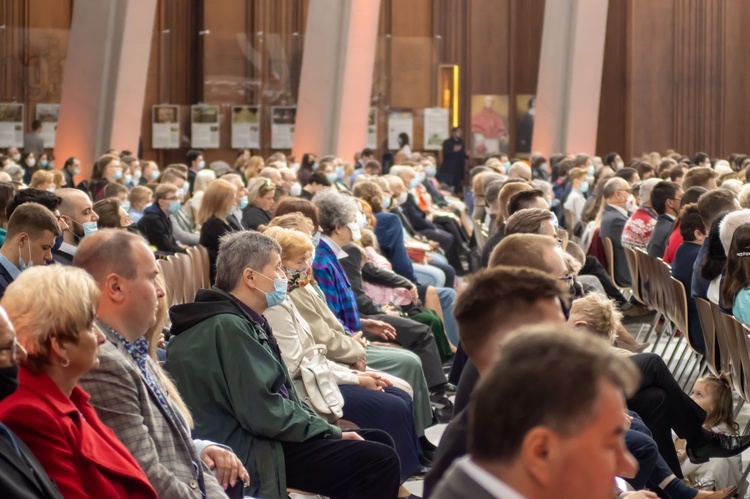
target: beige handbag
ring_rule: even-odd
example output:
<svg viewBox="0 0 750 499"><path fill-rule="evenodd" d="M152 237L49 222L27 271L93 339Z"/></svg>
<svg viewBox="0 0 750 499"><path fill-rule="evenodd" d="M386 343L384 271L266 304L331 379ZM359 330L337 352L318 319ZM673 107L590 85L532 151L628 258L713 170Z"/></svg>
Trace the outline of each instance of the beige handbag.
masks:
<svg viewBox="0 0 750 499"><path fill-rule="evenodd" d="M291 366L290 371L294 378L293 382L298 393L302 399L315 413L332 423L342 417L344 402L343 397L327 363L325 355L328 351L323 344L316 344L304 350L297 361Z"/></svg>

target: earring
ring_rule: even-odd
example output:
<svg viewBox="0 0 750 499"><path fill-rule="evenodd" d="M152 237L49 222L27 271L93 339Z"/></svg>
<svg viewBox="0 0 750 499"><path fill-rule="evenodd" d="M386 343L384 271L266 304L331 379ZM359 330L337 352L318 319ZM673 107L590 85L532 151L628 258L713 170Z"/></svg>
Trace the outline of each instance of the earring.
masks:
<svg viewBox="0 0 750 499"><path fill-rule="evenodd" d="M61 367L66 368L70 365L70 360L68 359L64 359L60 361L60 363Z"/></svg>

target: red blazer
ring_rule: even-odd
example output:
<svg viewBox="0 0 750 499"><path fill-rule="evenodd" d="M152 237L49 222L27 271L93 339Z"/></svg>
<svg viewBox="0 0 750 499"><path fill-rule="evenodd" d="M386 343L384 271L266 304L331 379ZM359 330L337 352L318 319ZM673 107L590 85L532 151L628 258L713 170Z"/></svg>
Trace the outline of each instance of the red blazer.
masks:
<svg viewBox="0 0 750 499"><path fill-rule="evenodd" d="M65 498L133 498L154 499L158 497L138 463L110 429L101 422L92 406L88 403L89 395L82 389L76 386L68 399L46 374L35 375L22 367L19 373L19 389L0 403L0 419L28 446Z"/></svg>

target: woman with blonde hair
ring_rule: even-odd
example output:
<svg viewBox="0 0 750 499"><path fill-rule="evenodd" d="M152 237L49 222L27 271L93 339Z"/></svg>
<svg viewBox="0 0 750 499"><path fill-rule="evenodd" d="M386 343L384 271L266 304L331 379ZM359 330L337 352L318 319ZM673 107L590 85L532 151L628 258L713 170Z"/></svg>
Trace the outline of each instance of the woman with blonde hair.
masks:
<svg viewBox="0 0 750 499"><path fill-rule="evenodd" d="M387 376L372 371L366 372L338 364L327 358L316 366L333 379L343 402L343 418L361 427L384 430L393 438L401 463L401 477L403 482L419 470L420 449L414 425L412 400L409 394L395 385ZM302 381L302 372L311 360L306 352L317 343L309 325L297 310L292 300L287 296L282 303L266 310L264 314L273 330L283 358L298 393L307 395L309 384ZM315 246L309 236L301 232L272 226L264 233L275 239L281 247L281 260L286 274L289 291L308 285L312 279L312 259ZM403 488L401 497L407 497L410 493ZM402 380L395 380L400 386L406 383Z"/></svg>
<svg viewBox="0 0 750 499"><path fill-rule="evenodd" d="M19 389L0 403L0 420L25 442L64 497L89 498L157 498L156 493L138 463L110 429L99 418L96 411L89 403L89 395L77 385L79 378L98 365L98 351L105 338L93 325L100 298L100 292L92 277L82 269L69 266L52 265L25 270L7 289L1 302L16 330L18 343L26 352L25 358L19 359ZM39 291L44 289L45 299L39 300Z"/></svg>
<svg viewBox="0 0 750 499"><path fill-rule="evenodd" d="M29 187L40 190L45 190L53 193L56 188L54 177L53 173L45 170L38 170L32 175Z"/></svg>
<svg viewBox="0 0 750 499"><path fill-rule="evenodd" d="M267 225L273 217L271 211L274 206L274 199L276 192L276 186L270 179L263 177L258 177L248 181L248 205L243 210L242 223L247 229L258 230L259 225Z"/></svg>
<svg viewBox="0 0 750 499"><path fill-rule="evenodd" d="M217 179L215 172L209 168L205 168L197 173L194 182L193 193L190 199L183 205L182 210L192 225L200 226L200 222L198 222L198 215L204 194L209 185Z"/></svg>
<svg viewBox="0 0 750 499"><path fill-rule="evenodd" d="M199 244L203 246L208 250L210 267L210 274L211 284L215 279L216 271L215 267L219 246L219 239L228 232L232 232L233 228L228 222L228 217L232 215L236 207L236 190L235 186L224 180L219 179L209 185L204 194L200 210L196 221L201 225Z"/></svg>

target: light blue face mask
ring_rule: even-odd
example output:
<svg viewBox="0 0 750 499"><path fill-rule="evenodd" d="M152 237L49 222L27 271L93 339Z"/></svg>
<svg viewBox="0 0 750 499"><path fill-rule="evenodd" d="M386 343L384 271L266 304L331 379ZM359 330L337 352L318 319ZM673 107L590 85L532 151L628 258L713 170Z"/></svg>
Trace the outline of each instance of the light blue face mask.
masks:
<svg viewBox="0 0 750 499"><path fill-rule="evenodd" d="M420 183L419 179L417 176L410 181L410 189L413 189L417 187Z"/></svg>
<svg viewBox="0 0 750 499"><path fill-rule="evenodd" d="M264 294L267 303L267 307L270 308L280 304L285 300L287 292L287 286L288 282L287 279L281 278L276 278L272 279L258 272L257 275L260 275L269 280L272 280L274 285L274 291L268 292L264 292L256 288Z"/></svg>
<svg viewBox="0 0 750 499"><path fill-rule="evenodd" d="M593 176L595 172L595 167L592 165L587 168L587 172L588 176Z"/></svg>
<svg viewBox="0 0 750 499"><path fill-rule="evenodd" d="M40 160L40 165L43 169L47 169L47 168L49 164L47 160L42 160L41 162Z"/></svg>
<svg viewBox="0 0 750 499"><path fill-rule="evenodd" d="M119 170L116 170L114 174L114 178L117 180L121 179L123 175L122 170L118 169Z"/></svg>
<svg viewBox="0 0 750 499"><path fill-rule="evenodd" d="M338 177L336 172L326 173L326 178L330 181L328 182L335 183L338 179Z"/></svg>
<svg viewBox="0 0 750 499"><path fill-rule="evenodd" d="M178 212L181 208L181 204L179 200L175 200L175 201L170 202L168 209L168 210L170 214L174 214Z"/></svg>
<svg viewBox="0 0 750 499"><path fill-rule="evenodd" d="M425 179L425 173L423 172L419 172L416 174L416 178L417 178L419 183L422 183Z"/></svg>
<svg viewBox="0 0 750 499"><path fill-rule="evenodd" d="M150 175L151 179L154 180L158 179L160 172L157 170L153 170Z"/></svg>
<svg viewBox="0 0 750 499"><path fill-rule="evenodd" d="M321 237L321 233L317 231L313 234L312 238L314 246L317 247L319 244Z"/></svg>
<svg viewBox="0 0 750 499"><path fill-rule="evenodd" d="M82 226L84 233L84 238L88 236L97 232L98 230L98 226L97 222L87 222L80 225Z"/></svg>
<svg viewBox="0 0 750 499"><path fill-rule="evenodd" d="M385 210L389 209L391 205L392 201L391 197L388 197L384 198L382 205Z"/></svg>
<svg viewBox="0 0 750 499"><path fill-rule="evenodd" d="M129 211L131 206L129 201L128 200L124 200L126 201L121 202L121 208L125 210L127 212Z"/></svg>
<svg viewBox="0 0 750 499"><path fill-rule="evenodd" d="M128 174L129 175L125 175L124 180L124 184L131 184L132 182L132 175Z"/></svg>
<svg viewBox="0 0 750 499"><path fill-rule="evenodd" d="M248 205L248 196L243 196L240 201L238 208L241 210L245 209Z"/></svg>
<svg viewBox="0 0 750 499"><path fill-rule="evenodd" d="M345 171L344 167L342 166L337 166L335 171L336 177L337 179L342 180L344 179Z"/></svg>
<svg viewBox="0 0 750 499"><path fill-rule="evenodd" d="M199 170L204 169L206 164L204 160L203 160L198 163L198 168Z"/></svg>
<svg viewBox="0 0 750 499"><path fill-rule="evenodd" d="M436 167L431 165L425 168L425 173L427 177L431 178L435 177L436 173Z"/></svg>
<svg viewBox="0 0 750 499"><path fill-rule="evenodd" d="M589 182L587 181L583 181L580 186L580 191L585 194L586 193L588 192L589 186Z"/></svg>
<svg viewBox="0 0 750 499"><path fill-rule="evenodd" d="M511 165L510 161L506 161L505 163L504 161L504 166L506 170L506 174Z"/></svg>

